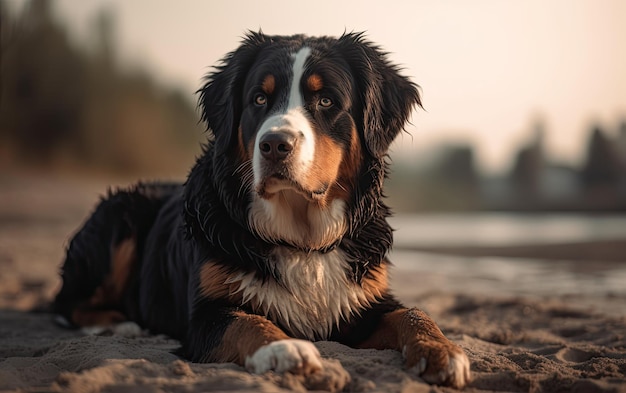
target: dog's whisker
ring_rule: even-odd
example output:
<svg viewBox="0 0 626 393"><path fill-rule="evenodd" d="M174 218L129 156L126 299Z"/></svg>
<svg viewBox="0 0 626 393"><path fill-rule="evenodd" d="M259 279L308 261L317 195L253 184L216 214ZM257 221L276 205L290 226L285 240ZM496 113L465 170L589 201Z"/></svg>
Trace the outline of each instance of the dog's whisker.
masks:
<svg viewBox="0 0 626 393"><path fill-rule="evenodd" d="M346 187L343 186L340 182L336 182L336 185L342 190L347 192L348 191Z"/></svg>
<svg viewBox="0 0 626 393"><path fill-rule="evenodd" d="M250 166L246 172L242 173L240 178L241 182L241 183L237 194L240 198L245 192L250 190L252 186L252 182L251 181L253 178L254 174L252 169Z"/></svg>
<svg viewBox="0 0 626 393"><path fill-rule="evenodd" d="M234 175L239 172L247 168L245 167L250 167L251 169L251 160L247 160L243 162L240 165L234 169L232 174Z"/></svg>

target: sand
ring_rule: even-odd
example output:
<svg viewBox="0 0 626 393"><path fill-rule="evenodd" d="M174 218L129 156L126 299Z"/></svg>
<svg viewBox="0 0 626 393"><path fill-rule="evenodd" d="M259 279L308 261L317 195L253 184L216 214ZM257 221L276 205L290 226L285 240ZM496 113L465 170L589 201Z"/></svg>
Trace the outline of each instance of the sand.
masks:
<svg viewBox="0 0 626 393"><path fill-rule="evenodd" d="M193 392L197 391L268 392L317 390L371 392L449 392L453 389L428 385L404 369L400 353L395 351L357 350L332 342L315 343L324 358L324 371L307 378L279 374L251 375L235 364L192 364L172 354L179 344L176 340L146 332L130 337L110 332L90 335L56 326L46 309L59 284L57 270L62 260L63 246L105 188L100 181L86 182L55 178L20 177L0 175L0 341L0 391L51 392ZM626 298L621 294L610 293L593 295L552 293L548 290L533 295L503 290L504 285L494 285L498 290L487 290L482 282L469 279L461 284L456 276L443 284L424 273L398 264L391 280L396 292L407 305L420 307L434 317L446 335L467 350L474 377L465 392L626 392ZM429 258L429 254L414 254L420 258Z"/></svg>

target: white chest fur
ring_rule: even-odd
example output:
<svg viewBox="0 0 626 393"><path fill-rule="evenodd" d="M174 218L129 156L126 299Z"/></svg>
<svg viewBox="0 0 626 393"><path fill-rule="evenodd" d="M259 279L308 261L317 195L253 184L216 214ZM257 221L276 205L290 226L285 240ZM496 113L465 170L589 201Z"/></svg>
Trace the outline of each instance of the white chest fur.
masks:
<svg viewBox="0 0 626 393"><path fill-rule="evenodd" d="M237 293L241 293L244 304L247 303L266 316L286 328L291 335L312 340L328 338L332 330L342 319L352 314L357 314L374 300L375 294L348 279L346 274L350 268L341 249L325 253L314 252L306 253L284 248L277 248L272 256L273 268L280 274L280 280L269 279L264 281L252 273L238 275L230 278L228 283L238 285Z"/></svg>
<svg viewBox="0 0 626 393"><path fill-rule="evenodd" d="M329 208L323 209L292 192L276 195L276 200L268 201L260 198L254 193L249 218L249 225L259 236L269 241L279 240L288 242L292 244L310 248L320 248L327 247L343 236L346 230L345 207L345 201L338 199L333 200ZM292 257L285 255L276 256L280 258L292 258L296 260L303 259L300 257ZM324 259L333 259L333 257L326 255ZM307 259L313 259L315 256L307 256ZM285 260L285 265L289 264Z"/></svg>

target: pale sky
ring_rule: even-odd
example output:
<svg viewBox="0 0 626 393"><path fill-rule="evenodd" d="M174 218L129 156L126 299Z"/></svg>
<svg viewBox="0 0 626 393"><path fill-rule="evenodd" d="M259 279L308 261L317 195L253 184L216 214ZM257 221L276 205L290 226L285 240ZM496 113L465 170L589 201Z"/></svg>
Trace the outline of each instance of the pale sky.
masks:
<svg viewBox="0 0 626 393"><path fill-rule="evenodd" d="M591 124L598 124L615 133L620 121L626 118L626 1L621 0L441 1L344 1L330 0L304 1L282 0L261 1L153 0L57 0L57 13L77 35L77 39L86 41L97 11L104 8L113 12L117 20L116 32L123 62L143 65L166 84L178 84L191 95L200 85L202 76L227 52L235 48L246 30L262 30L269 34L341 35L344 31L367 31L369 38L391 53L391 59L404 67L405 73L421 86L426 110L414 113L410 134L401 136L394 147L396 157L408 151L414 155L427 153L437 143L449 139L471 142L477 147L481 166L488 170L507 169L516 145L531 138L535 121L539 118L545 122L547 151L559 160L575 163L583 153Z"/></svg>

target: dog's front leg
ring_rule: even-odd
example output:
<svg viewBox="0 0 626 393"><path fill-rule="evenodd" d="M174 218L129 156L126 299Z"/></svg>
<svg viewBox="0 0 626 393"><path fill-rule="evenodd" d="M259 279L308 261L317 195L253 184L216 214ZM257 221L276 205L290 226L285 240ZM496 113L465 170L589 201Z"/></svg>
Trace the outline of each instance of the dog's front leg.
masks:
<svg viewBox="0 0 626 393"><path fill-rule="evenodd" d="M423 379L430 383L442 384L460 388L466 385L470 380L469 360L461 348L446 338L432 319L421 310L401 308L384 314L372 335L358 346L362 348L395 349L402 352L407 367L416 370Z"/></svg>
<svg viewBox="0 0 626 393"><path fill-rule="evenodd" d="M200 362L234 362L255 373L262 373L272 370L278 372L284 372L288 371L297 374L308 375L322 368L321 358L317 349L311 342L290 338L279 328L263 316L247 313L235 308L217 307L210 302L196 307L182 351L184 356L193 361Z"/></svg>

